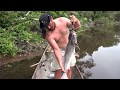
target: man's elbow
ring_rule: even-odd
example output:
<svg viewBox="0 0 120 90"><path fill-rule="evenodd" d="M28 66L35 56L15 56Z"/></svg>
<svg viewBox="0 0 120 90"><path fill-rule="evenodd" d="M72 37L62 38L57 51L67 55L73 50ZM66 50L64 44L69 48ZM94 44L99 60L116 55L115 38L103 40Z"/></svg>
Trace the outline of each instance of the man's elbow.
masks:
<svg viewBox="0 0 120 90"><path fill-rule="evenodd" d="M81 24L79 20L78 27L79 30L81 28Z"/></svg>
<svg viewBox="0 0 120 90"><path fill-rule="evenodd" d="M77 30L81 28L81 24L79 23L76 27L75 29Z"/></svg>
<svg viewBox="0 0 120 90"><path fill-rule="evenodd" d="M75 24L75 29L80 29L81 27L81 22L78 20Z"/></svg>

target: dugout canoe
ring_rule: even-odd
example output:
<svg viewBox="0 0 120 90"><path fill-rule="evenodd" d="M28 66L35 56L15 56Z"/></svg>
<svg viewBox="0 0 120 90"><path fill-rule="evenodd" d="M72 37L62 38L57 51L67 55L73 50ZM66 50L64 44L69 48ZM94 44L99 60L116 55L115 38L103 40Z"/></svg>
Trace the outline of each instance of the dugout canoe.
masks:
<svg viewBox="0 0 120 90"><path fill-rule="evenodd" d="M52 58L53 54L52 50L49 44L44 51L42 56L40 60L37 64L38 64L33 74L32 79L51 79L49 78L54 77L50 75L54 75L54 70L52 68L52 64L53 56Z"/></svg>
<svg viewBox="0 0 120 90"><path fill-rule="evenodd" d="M53 57L54 53L53 53L52 49L49 44L48 45L44 51L42 56L39 62L33 65L33 66L37 65L37 66L33 74L31 79L53 79L55 70L52 68ZM77 64L76 63L75 67L80 77L80 79L83 79L83 75L82 74L78 68Z"/></svg>

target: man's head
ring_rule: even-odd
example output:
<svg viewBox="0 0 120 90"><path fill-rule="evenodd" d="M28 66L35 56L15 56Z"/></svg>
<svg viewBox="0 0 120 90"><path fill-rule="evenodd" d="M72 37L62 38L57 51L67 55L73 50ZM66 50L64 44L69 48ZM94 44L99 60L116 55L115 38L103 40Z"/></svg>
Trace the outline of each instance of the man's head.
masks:
<svg viewBox="0 0 120 90"><path fill-rule="evenodd" d="M51 15L47 13L43 14L42 14L39 19L40 27L41 30L40 30L43 36L44 38L46 33L46 32L48 29L49 24L51 19Z"/></svg>
<svg viewBox="0 0 120 90"><path fill-rule="evenodd" d="M51 19L51 15L47 13L43 14L42 14L39 19L40 25L40 27L42 31L48 29L49 24Z"/></svg>
<svg viewBox="0 0 120 90"><path fill-rule="evenodd" d="M55 27L54 22L53 24L53 19L51 15L52 14L44 13L46 14L42 14L39 19L41 32L43 34L43 38L44 37L47 31L52 31Z"/></svg>

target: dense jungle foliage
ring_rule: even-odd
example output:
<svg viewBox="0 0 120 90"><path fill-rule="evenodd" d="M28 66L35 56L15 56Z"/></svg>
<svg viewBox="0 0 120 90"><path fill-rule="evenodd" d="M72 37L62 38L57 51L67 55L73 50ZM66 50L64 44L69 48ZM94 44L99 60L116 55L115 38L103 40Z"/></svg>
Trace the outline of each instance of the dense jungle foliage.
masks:
<svg viewBox="0 0 120 90"><path fill-rule="evenodd" d="M39 24L38 20L41 14L47 12L51 13L53 16L53 18L61 17L68 17L69 19L70 11L0 11L0 57L4 57L9 55L12 56L32 51L40 50L41 47L44 47L45 40L41 38L41 36L39 32ZM119 26L120 16L120 11L72 11L77 18L81 21L81 29L77 31L78 35L79 35L86 30L99 30L99 27L101 27L100 30L102 30L102 27L105 28L104 31L112 31L115 26Z"/></svg>

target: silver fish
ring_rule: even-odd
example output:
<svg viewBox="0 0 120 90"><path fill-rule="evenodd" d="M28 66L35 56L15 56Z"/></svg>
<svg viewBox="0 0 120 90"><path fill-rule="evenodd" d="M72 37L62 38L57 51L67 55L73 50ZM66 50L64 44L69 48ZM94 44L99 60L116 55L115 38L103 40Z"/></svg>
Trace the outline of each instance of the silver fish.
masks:
<svg viewBox="0 0 120 90"><path fill-rule="evenodd" d="M75 31L74 30L70 32L69 37L69 42L66 48L66 51L64 57L64 66L65 70L69 69L70 67L70 57L72 54L73 52L74 54L76 43L77 45L77 35ZM67 74L65 73L63 73L61 77L61 79L68 79Z"/></svg>

